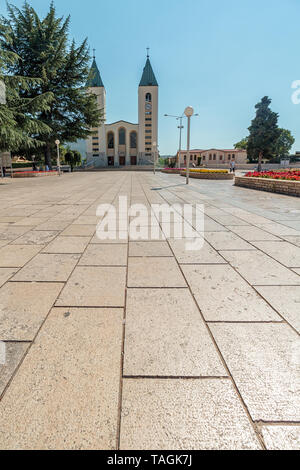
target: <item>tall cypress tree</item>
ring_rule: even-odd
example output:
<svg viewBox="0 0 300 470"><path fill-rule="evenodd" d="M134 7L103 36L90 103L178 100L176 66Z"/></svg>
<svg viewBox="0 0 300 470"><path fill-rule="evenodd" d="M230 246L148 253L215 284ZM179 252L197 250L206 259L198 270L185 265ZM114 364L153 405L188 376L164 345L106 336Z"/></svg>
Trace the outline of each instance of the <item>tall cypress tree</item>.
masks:
<svg viewBox="0 0 300 470"><path fill-rule="evenodd" d="M45 143L33 137L40 133L48 134L52 131L48 126L37 119L37 115L41 112L47 112L53 97L51 93L38 94L32 93L26 97L24 91L28 93L33 84L38 84L40 80L19 75L9 75L8 71L19 59L18 55L1 47L3 43L7 44L11 43L11 38L9 29L0 23L0 77L1 85L4 91L5 102L0 103L0 151L14 151L21 147L25 149L36 149Z"/></svg>
<svg viewBox="0 0 300 470"><path fill-rule="evenodd" d="M258 159L258 170L261 171L262 165L262 159L264 158L271 159L276 151L277 142L281 132L278 126L278 114L274 112L270 109L271 99L266 96L255 106L256 110L256 115L249 128L250 134L248 140L247 149L248 155L250 159Z"/></svg>
<svg viewBox="0 0 300 470"><path fill-rule="evenodd" d="M41 78L41 83L33 83L29 90L24 90L24 97L28 97L32 93L52 93L54 97L49 109L41 111L38 118L47 126L51 127L52 132L48 134L40 131L35 137L45 142L44 146L45 162L51 169L51 155L55 147L54 143L57 138L63 143L76 141L85 138L92 133L91 128L98 126L101 121L101 114L97 107L96 96L86 93L85 84L89 74L89 54L86 40L77 47L74 41L69 45L68 33L70 22L70 18L57 17L55 8L52 2L46 16L40 19L37 13L26 1L21 9L9 4L8 9L8 17L4 22L12 31L11 42L5 44L5 49L18 55L22 59L9 67L12 72L27 77L37 77Z"/></svg>

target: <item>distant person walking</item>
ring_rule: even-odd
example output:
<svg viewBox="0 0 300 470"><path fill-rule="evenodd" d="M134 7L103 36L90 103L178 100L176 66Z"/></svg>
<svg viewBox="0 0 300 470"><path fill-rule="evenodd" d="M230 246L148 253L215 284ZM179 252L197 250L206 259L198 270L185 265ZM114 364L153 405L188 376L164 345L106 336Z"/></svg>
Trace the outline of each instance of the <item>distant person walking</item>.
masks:
<svg viewBox="0 0 300 470"><path fill-rule="evenodd" d="M234 160L230 162L230 171L231 173L235 173L235 171L236 165Z"/></svg>

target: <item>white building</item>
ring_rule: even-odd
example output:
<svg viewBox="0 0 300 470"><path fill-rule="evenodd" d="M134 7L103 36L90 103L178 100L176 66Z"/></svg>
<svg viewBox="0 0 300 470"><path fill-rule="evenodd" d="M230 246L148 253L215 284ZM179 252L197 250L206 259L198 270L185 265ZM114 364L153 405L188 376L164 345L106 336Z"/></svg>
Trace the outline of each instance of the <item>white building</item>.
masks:
<svg viewBox="0 0 300 470"><path fill-rule="evenodd" d="M98 68L94 57L90 73L90 77L87 83L88 91L97 95L98 106L102 111L104 119L102 125L98 128L93 129L94 133L86 140L86 149L87 163L92 164L97 167L136 165L146 165L151 163L158 142L158 84L150 62L149 55L147 55L146 64L144 68L138 91L138 124L122 120L109 124L106 121L106 91Z"/></svg>
<svg viewBox="0 0 300 470"><path fill-rule="evenodd" d="M194 149L190 150L190 164L194 163L196 165L200 164L209 167L209 165L218 165L223 166L230 164L231 161L235 161L236 164L247 164L247 151L242 149L217 149L213 148L208 150L198 149ZM179 152L177 152L176 160L178 161L179 167L185 167L186 165L187 151L183 149L180 153L180 159L179 156Z"/></svg>

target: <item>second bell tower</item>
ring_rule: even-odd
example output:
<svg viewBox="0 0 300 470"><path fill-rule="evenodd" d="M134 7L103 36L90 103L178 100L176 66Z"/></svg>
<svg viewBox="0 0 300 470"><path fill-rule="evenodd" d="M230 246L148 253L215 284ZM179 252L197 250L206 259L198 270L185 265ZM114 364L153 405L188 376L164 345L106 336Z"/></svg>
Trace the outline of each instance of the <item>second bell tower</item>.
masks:
<svg viewBox="0 0 300 470"><path fill-rule="evenodd" d="M141 80L139 85L138 98L139 130L138 138L139 162L146 164L153 159L153 152L157 150L153 144L158 142L158 83L155 76L150 61L149 54L148 52L146 62Z"/></svg>

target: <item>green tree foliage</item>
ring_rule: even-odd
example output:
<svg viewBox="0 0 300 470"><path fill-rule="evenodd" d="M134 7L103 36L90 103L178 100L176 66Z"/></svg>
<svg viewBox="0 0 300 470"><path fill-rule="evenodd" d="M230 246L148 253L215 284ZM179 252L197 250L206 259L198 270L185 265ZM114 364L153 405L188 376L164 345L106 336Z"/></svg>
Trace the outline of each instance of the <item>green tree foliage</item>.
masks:
<svg viewBox="0 0 300 470"><path fill-rule="evenodd" d="M40 81L31 77L25 77L21 75L9 74L9 70L13 69L20 58L17 54L10 50L3 48L3 44L10 45L12 42L10 29L0 20L0 80L5 86L6 103L0 104L0 150L5 151L15 151L21 147L26 150L31 149L35 149L45 143L35 137L35 136L41 133L48 136L51 131L50 127L38 119L39 113L48 111L53 97L52 93L42 93L31 91L32 87L37 85Z"/></svg>
<svg viewBox="0 0 300 470"><path fill-rule="evenodd" d="M268 159L272 158L272 157L276 151L276 144L280 134L280 130L278 127L278 114L274 112L270 109L271 99L266 96L255 106L256 110L256 115L249 128L249 134L247 149L249 159L254 160L258 159L258 169L261 170L263 158Z"/></svg>
<svg viewBox="0 0 300 470"><path fill-rule="evenodd" d="M54 99L49 108L41 112L38 117L44 124L52 129L50 135L45 132L37 132L35 137L45 142L44 146L45 162L51 168L51 153L55 151L55 140L59 139L62 143L71 142L86 138L91 132L91 128L98 126L101 121L101 113L97 108L97 102L95 96L86 92L85 84L89 75L89 54L86 40L77 47L74 41L70 42L68 33L70 22L70 16L65 19L57 17L54 4L50 5L49 11L44 18L40 18L36 12L26 1L21 9L9 4L8 9L8 18L3 22L11 31L11 41L2 43L4 48L7 52L16 54L23 59L7 66L14 75L21 75L25 77L38 77L42 81L38 83L34 82L23 94L25 99L33 94L48 93L53 94Z"/></svg>
<svg viewBox="0 0 300 470"><path fill-rule="evenodd" d="M80 152L76 150L67 150L67 151L64 156L64 158L65 162L71 166L71 170L73 171L74 166L77 166L81 164L82 157L81 156Z"/></svg>
<svg viewBox="0 0 300 470"><path fill-rule="evenodd" d="M295 142L295 138L294 138L289 130L285 129L280 129L280 134L277 140L276 145L276 156L280 156L278 157L283 158L289 156L290 151Z"/></svg>
<svg viewBox="0 0 300 470"><path fill-rule="evenodd" d="M243 139L235 144L234 143L234 148L236 149L240 149L247 150L248 142L248 137L247 137Z"/></svg>

